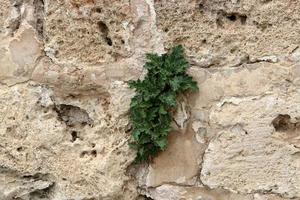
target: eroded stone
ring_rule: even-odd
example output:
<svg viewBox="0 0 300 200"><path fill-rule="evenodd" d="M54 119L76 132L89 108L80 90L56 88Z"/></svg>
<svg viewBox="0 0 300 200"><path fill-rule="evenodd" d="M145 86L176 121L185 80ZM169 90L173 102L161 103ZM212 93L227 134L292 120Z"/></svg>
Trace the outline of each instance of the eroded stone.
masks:
<svg viewBox="0 0 300 200"><path fill-rule="evenodd" d="M69 199L76 198L83 199L87 197L101 199L133 199L136 195L129 181L129 177L125 175L125 170L134 158L133 152L129 151L127 144L128 134L126 137L125 128L128 123L127 119L121 120L124 116L114 113L118 120L108 121L111 112L115 106L106 106L107 99L100 97L94 97L93 100L87 97L78 97L66 96L53 93L39 87L24 84L15 86L11 88L3 86L1 88L1 109L0 113L2 117L0 133L1 140L0 151L1 166L13 171L18 176L40 173L50 175L42 180L55 185L47 198L52 199ZM14 192L7 194L7 187L1 191L13 198L26 196L31 194L31 190L23 185L20 191L17 185L11 187ZM57 113L55 105L72 105L75 111L68 110L63 113ZM93 122L92 126L85 125L85 113ZM117 92L110 97L118 99L121 92ZM45 103L46 96L50 97L51 103ZM36 182L37 187L42 187L42 182ZM122 90L123 84L113 90ZM64 116L68 116L68 122L64 121ZM122 190L127 184L125 194ZM121 101L128 102L127 97Z"/></svg>
<svg viewBox="0 0 300 200"><path fill-rule="evenodd" d="M125 0L123 1L75 1L71 1L61 2L45 1L45 9L44 38L46 54L58 63L66 65L73 63L80 64L91 65L114 62L130 55L129 38L130 31L129 27L132 22L132 18L129 1ZM111 6L105 6L108 2Z"/></svg>
<svg viewBox="0 0 300 200"><path fill-rule="evenodd" d="M211 116L212 122L217 123L223 127L229 127L218 133L218 135L209 145L204 157L203 167L201 173L201 178L202 182L212 188L217 188L221 187L233 191L237 191L245 193L249 193L257 191L269 191L280 194L287 197L299 197L300 179L299 169L300 165L299 155L300 151L299 147L299 139L295 138L288 140L284 139L282 133L276 132L281 130L277 122L278 113L289 113L292 118L296 118L300 115L299 110L299 93L292 93L285 96L284 94L270 95L257 99L247 100L234 104L227 104L217 108L211 112ZM229 117L228 113L236 113ZM289 125L287 127L283 129L289 129ZM298 130L293 128L291 131Z"/></svg>
<svg viewBox="0 0 300 200"><path fill-rule="evenodd" d="M164 0L162 1L155 1L155 6L157 14L157 22L159 29L163 31L165 47L169 48L177 43L183 44L187 49L188 53L195 62L199 63L199 66L206 67L234 66L241 61L246 62L250 58L257 58L267 56L287 56L298 42L299 38L297 34L300 28L297 24L295 19L299 17L299 13L295 12L300 6L299 2L265 1L258 0L252 1L243 0L237 1L215 0L211 1L203 0L194 0L172 1ZM205 56L210 58L208 63L202 63ZM271 58L271 63L278 60Z"/></svg>

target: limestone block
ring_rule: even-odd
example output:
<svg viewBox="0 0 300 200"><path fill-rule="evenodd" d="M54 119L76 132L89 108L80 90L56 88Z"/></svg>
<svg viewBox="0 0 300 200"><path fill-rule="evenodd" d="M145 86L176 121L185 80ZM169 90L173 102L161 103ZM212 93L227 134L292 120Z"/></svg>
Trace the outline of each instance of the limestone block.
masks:
<svg viewBox="0 0 300 200"><path fill-rule="evenodd" d="M299 143L299 121L297 120L300 115L299 111L300 97L298 92L293 93L268 95L257 99L250 99L234 103L225 104L212 110L211 117L211 122L216 123L225 128L211 141L205 153L203 167L201 173L201 178L202 182L212 188L217 188L221 187L233 191L248 193L259 191L270 191L291 198L300 198L300 175L299 171L300 165L299 152L300 154Z"/></svg>

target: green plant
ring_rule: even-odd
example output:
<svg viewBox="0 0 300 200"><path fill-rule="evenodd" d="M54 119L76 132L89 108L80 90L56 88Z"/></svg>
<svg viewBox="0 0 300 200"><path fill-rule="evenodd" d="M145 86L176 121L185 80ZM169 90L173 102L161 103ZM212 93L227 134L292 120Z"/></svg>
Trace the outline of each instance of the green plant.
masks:
<svg viewBox="0 0 300 200"><path fill-rule="evenodd" d="M131 148L137 151L136 162L141 162L146 161L155 156L158 152L166 149L168 135L171 130L172 111L176 107L177 101L176 99L179 94L190 90L194 91L198 90L197 82L192 79L193 78L186 73L186 69L190 66L185 58L183 47L181 45L174 47L170 52L160 56L157 54L146 54L147 61L144 66L148 72L143 80L132 80L128 83L131 88L135 89L136 95L132 98L130 106L130 122L132 125L131 140L129 144Z"/></svg>

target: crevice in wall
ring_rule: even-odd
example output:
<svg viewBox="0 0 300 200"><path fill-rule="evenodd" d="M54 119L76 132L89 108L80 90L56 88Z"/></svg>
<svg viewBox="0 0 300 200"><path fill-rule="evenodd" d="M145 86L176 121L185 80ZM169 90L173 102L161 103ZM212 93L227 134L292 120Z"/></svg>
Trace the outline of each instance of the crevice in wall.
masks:
<svg viewBox="0 0 300 200"><path fill-rule="evenodd" d="M71 142L74 142L79 138L78 135L77 131L71 131L71 137L72 135Z"/></svg>
<svg viewBox="0 0 300 200"><path fill-rule="evenodd" d="M225 12L224 10L220 10L219 12L218 10L216 21L217 27L221 28L225 28L225 24L229 24L233 23L237 25L245 25L247 22L247 18L248 18L246 14L244 14L236 12Z"/></svg>
<svg viewBox="0 0 300 200"><path fill-rule="evenodd" d="M272 124L276 131L284 132L289 131L294 131L298 129L300 129L300 122L292 122L291 119L290 115L284 114L279 114L272 122Z"/></svg>
<svg viewBox="0 0 300 200"><path fill-rule="evenodd" d="M44 32L43 34L44 26L44 0L34 0L33 4L34 6L34 15L36 19L36 21L35 28L40 38L43 38Z"/></svg>
<svg viewBox="0 0 300 200"><path fill-rule="evenodd" d="M278 57L273 55L271 56L256 57L254 58L249 55L246 53L241 57L240 57L237 63L233 65L225 66L222 67L225 68L236 68L241 67L246 64L250 64L263 63L277 63L280 61ZM197 60L192 57L190 57L190 64L197 67L202 68L214 68L219 67L220 62L219 59L221 58L217 57L211 57L204 60L200 61Z"/></svg>
<svg viewBox="0 0 300 200"><path fill-rule="evenodd" d="M3 184L7 184L5 185L9 188L11 188L11 192L4 194L4 197L7 197L7 199L29 200L46 199L50 199L55 187L55 182L53 181L54 177L47 173L44 173L22 174L18 171L10 168L0 167L0 171L2 178L4 177L5 178L1 180L4 180ZM17 181L11 182L10 181L12 178ZM14 188L18 188L19 189L14 189Z"/></svg>
<svg viewBox="0 0 300 200"><path fill-rule="evenodd" d="M53 183L47 187L42 189L38 189L33 191L29 194L29 199L49 199L51 198L51 194L55 186L55 183Z"/></svg>
<svg viewBox="0 0 300 200"><path fill-rule="evenodd" d="M55 105L54 110L57 112L59 120L65 122L67 126L71 127L78 126L83 126L87 125L92 126L93 124L93 120L91 119L86 111L76 106L64 104L58 104L60 105Z"/></svg>
<svg viewBox="0 0 300 200"><path fill-rule="evenodd" d="M109 36L109 30L107 26L104 22L100 21L99 20L98 25L99 29L102 34L102 36L107 44L108 46L112 46L113 45L113 41L112 40Z"/></svg>
<svg viewBox="0 0 300 200"><path fill-rule="evenodd" d="M279 114L271 123L275 130L275 131L272 136L282 141L288 142L290 144L296 148L300 148L299 143L300 123L300 119L298 118L292 119L290 115L286 114ZM296 152L296 154L299 154L299 152Z"/></svg>

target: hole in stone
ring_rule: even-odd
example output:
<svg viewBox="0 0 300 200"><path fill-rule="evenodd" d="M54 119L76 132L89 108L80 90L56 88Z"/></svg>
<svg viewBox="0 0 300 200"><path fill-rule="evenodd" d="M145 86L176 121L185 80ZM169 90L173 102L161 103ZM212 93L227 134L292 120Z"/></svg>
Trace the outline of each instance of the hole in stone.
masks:
<svg viewBox="0 0 300 200"><path fill-rule="evenodd" d="M78 125L82 126L87 124L91 126L92 126L93 122L93 120L91 119L86 111L76 106L64 104L59 104L61 105L57 105L54 109L57 113L60 120L66 123L66 125L70 126L71 127Z"/></svg>
<svg viewBox="0 0 300 200"><path fill-rule="evenodd" d="M272 121L272 125L273 125L276 131L284 131L288 130L288 125L290 120L290 116L285 114L286 115L279 114L281 115L279 115Z"/></svg>
<svg viewBox="0 0 300 200"><path fill-rule="evenodd" d="M92 150L91 153L91 154L93 157L97 157L97 151L96 150Z"/></svg>
<svg viewBox="0 0 300 200"><path fill-rule="evenodd" d="M246 24L247 18L247 16L245 15L240 15L241 24L243 25Z"/></svg>
<svg viewBox="0 0 300 200"><path fill-rule="evenodd" d="M12 127L7 127L6 130L7 133L10 133L12 131Z"/></svg>
<svg viewBox="0 0 300 200"><path fill-rule="evenodd" d="M236 15L234 14L230 14L227 16L225 17L231 21L236 21L237 19Z"/></svg>
<svg viewBox="0 0 300 200"><path fill-rule="evenodd" d="M81 122L82 127L83 126L87 125L87 122Z"/></svg>
<svg viewBox="0 0 300 200"><path fill-rule="evenodd" d="M272 125L273 125L276 131L284 132L287 131L294 131L300 128L300 122L294 122L296 123L291 122L291 117L289 115L285 114L280 114L272 121Z"/></svg>
<svg viewBox="0 0 300 200"><path fill-rule="evenodd" d="M19 152L23 150L23 147L18 147L16 150Z"/></svg>
<svg viewBox="0 0 300 200"><path fill-rule="evenodd" d="M201 2L199 5L199 9L201 12L204 8L204 6Z"/></svg>
<svg viewBox="0 0 300 200"><path fill-rule="evenodd" d="M230 53L232 54L236 52L238 50L236 48L232 48L231 50L230 48Z"/></svg>
<svg viewBox="0 0 300 200"><path fill-rule="evenodd" d="M129 123L128 125L126 125L125 129L125 133L130 133L132 129L132 127Z"/></svg>
<svg viewBox="0 0 300 200"><path fill-rule="evenodd" d="M111 38L107 37L105 37L106 43L110 46L112 46L112 42Z"/></svg>
<svg viewBox="0 0 300 200"><path fill-rule="evenodd" d="M110 37L108 36L109 30L107 26L104 22L100 21L99 23L98 21L98 25L101 32L106 43L110 46L112 46L113 43Z"/></svg>
<svg viewBox="0 0 300 200"><path fill-rule="evenodd" d="M99 28L102 33L107 33L108 32L108 28L106 24L103 22L102 21L98 22L98 24Z"/></svg>
<svg viewBox="0 0 300 200"><path fill-rule="evenodd" d="M76 131L72 131L71 133L72 139L71 140L72 142L77 141L75 140L79 137L78 136Z"/></svg>
<svg viewBox="0 0 300 200"><path fill-rule="evenodd" d="M97 8L96 7L95 12L100 13L102 12L102 9L101 8Z"/></svg>
<svg viewBox="0 0 300 200"><path fill-rule="evenodd" d="M87 155L88 152L87 151L83 151L82 153L81 151L80 158L82 158Z"/></svg>
<svg viewBox="0 0 300 200"><path fill-rule="evenodd" d="M125 42L122 38L121 43L124 44L125 44Z"/></svg>
<svg viewBox="0 0 300 200"><path fill-rule="evenodd" d="M106 24L103 22L102 21L98 22L98 24L99 28L102 33L107 34L108 32L108 28Z"/></svg>
<svg viewBox="0 0 300 200"><path fill-rule="evenodd" d="M244 26L245 23L246 25L247 17L246 15L242 15L241 18L241 22Z"/></svg>

